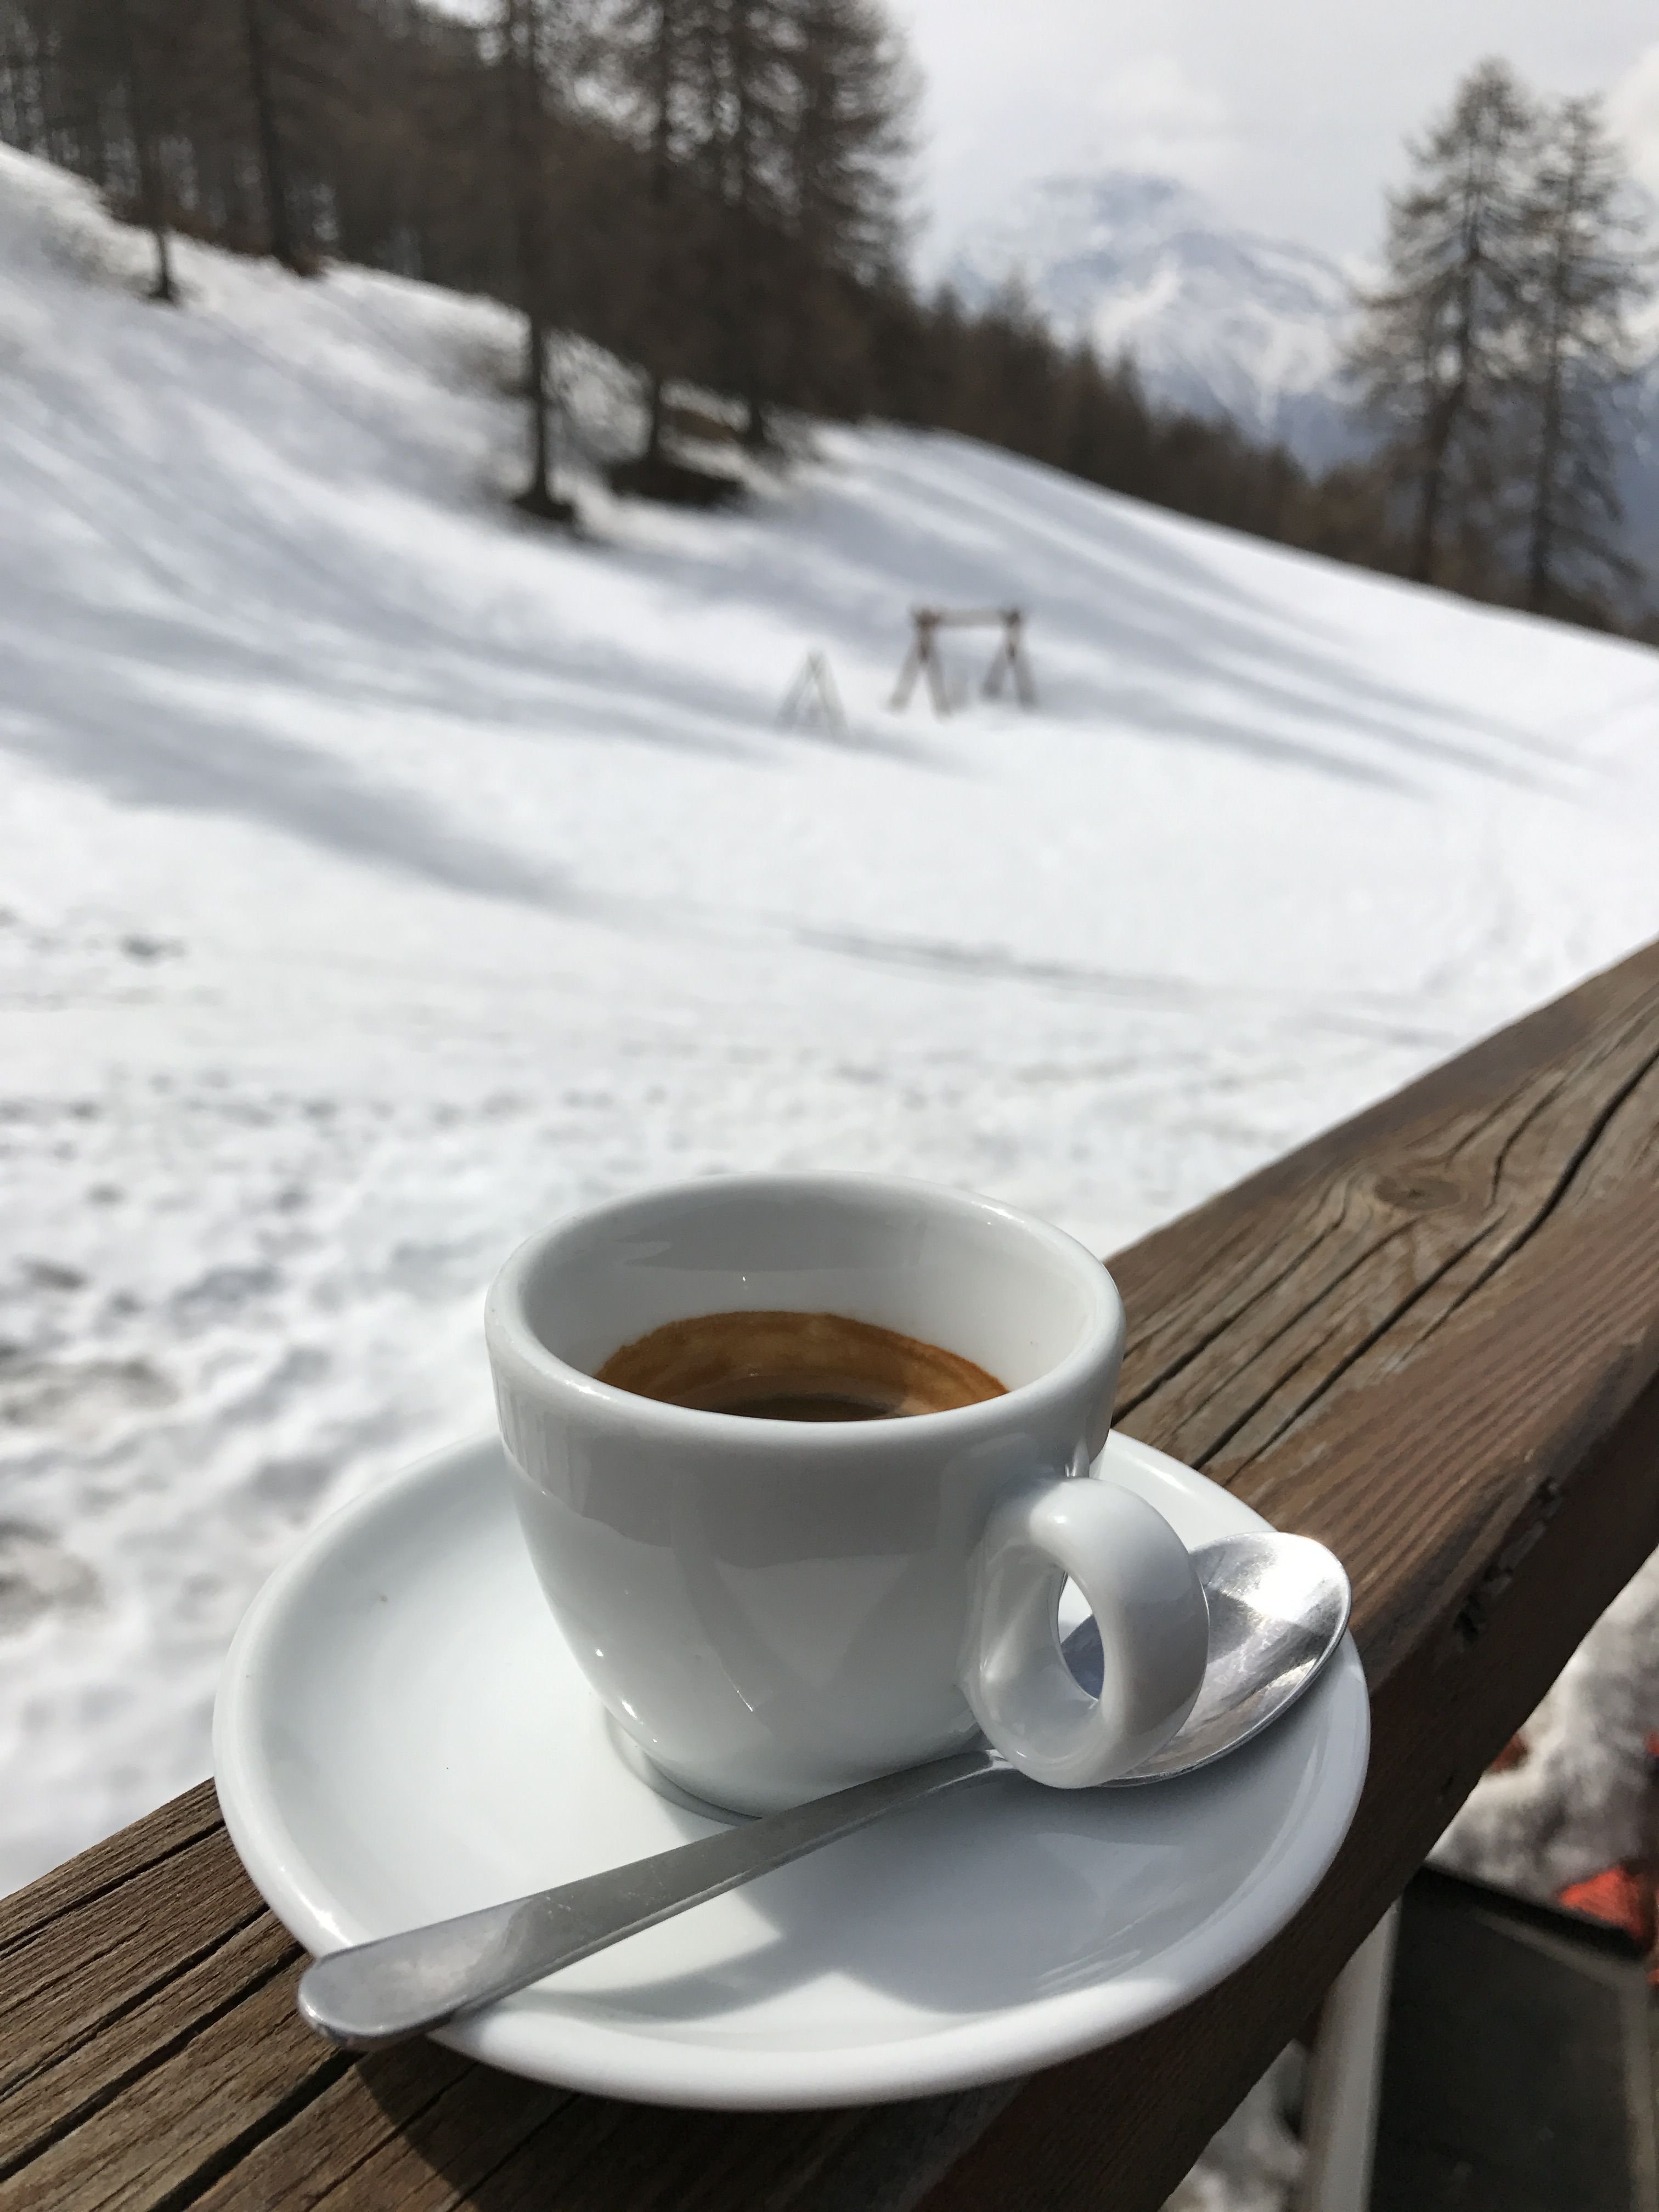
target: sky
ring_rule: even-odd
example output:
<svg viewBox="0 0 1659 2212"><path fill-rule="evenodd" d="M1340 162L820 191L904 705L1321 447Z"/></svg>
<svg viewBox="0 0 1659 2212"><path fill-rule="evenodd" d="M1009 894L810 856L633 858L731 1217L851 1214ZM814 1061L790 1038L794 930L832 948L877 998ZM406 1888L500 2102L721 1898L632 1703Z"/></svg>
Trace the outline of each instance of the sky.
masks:
<svg viewBox="0 0 1659 2212"><path fill-rule="evenodd" d="M917 198L930 217L918 246L925 266L944 260L962 234L999 216L1022 183L1061 172L1127 167L1171 174L1205 191L1231 222L1349 258L1369 258L1380 242L1384 188L1402 176L1402 141L1442 108L1462 72L1488 53L1504 57L1540 93L1603 92L1643 181L1659 193L1659 13L1652 0L1166 0L1133 9L1116 0L889 0L892 15L905 27L925 79Z"/></svg>

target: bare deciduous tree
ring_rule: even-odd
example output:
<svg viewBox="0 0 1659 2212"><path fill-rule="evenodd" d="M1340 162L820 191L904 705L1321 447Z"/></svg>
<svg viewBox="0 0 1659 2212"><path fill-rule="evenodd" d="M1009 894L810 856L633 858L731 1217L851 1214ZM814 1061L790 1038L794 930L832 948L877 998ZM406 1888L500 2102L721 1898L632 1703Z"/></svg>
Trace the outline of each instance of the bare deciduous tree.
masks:
<svg viewBox="0 0 1659 2212"><path fill-rule="evenodd" d="M1386 433L1392 477L1412 507L1409 572L1420 581L1435 579L1447 526L1494 530L1498 473L1493 459L1510 387L1523 282L1526 168L1536 121L1532 104L1506 64L1486 60L1463 81L1449 113L1412 152L1417 179L1389 204L1386 284L1363 300L1364 317L1346 364L1367 411Z"/></svg>
<svg viewBox="0 0 1659 2212"><path fill-rule="evenodd" d="M1565 586L1626 573L1615 543L1621 515L1610 416L1634 366L1626 312L1644 287L1645 261L1625 167L1605 132L1597 101L1579 97L1562 102L1541 133L1524 207L1528 258L1518 379L1525 486L1525 595L1531 611L1549 611Z"/></svg>

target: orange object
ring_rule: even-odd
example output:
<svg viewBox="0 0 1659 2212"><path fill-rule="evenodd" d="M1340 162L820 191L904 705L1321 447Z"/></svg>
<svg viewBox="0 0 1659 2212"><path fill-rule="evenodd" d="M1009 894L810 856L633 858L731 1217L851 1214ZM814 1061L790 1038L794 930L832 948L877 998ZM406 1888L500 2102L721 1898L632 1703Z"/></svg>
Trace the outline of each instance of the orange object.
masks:
<svg viewBox="0 0 1659 2212"><path fill-rule="evenodd" d="M1623 1863L1612 1866L1583 1881L1567 1886L1559 1893L1558 1901L1562 1906L1624 1929L1645 1950L1652 1949L1656 1933L1656 1910L1651 1874L1644 1869Z"/></svg>

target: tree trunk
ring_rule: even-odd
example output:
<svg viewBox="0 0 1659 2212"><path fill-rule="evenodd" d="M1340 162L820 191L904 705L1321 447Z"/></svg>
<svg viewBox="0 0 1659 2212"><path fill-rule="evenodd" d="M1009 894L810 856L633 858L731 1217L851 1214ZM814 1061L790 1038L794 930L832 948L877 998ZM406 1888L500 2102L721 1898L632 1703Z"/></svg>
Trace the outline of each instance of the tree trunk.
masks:
<svg viewBox="0 0 1659 2212"><path fill-rule="evenodd" d="M665 412L665 376L662 363L672 343L671 293L676 293L669 216L672 182L672 106L680 27L677 18L678 0L658 0L651 76L652 115L649 188L652 294L645 319L649 360L648 409L644 463L653 467L661 459Z"/></svg>
<svg viewBox="0 0 1659 2212"><path fill-rule="evenodd" d="M1449 455L1452 436L1467 398L1467 374L1460 373L1442 398L1428 426L1420 501L1410 571L1412 580L1425 584L1433 582Z"/></svg>
<svg viewBox="0 0 1659 2212"><path fill-rule="evenodd" d="M1539 402L1539 438L1528 532L1526 604L1530 612L1546 611L1553 583L1553 568L1556 538L1557 477L1561 458L1565 311L1571 282L1570 250L1572 226L1577 213L1577 175L1569 181L1566 203L1559 216L1554 250L1551 257L1548 325Z"/></svg>
<svg viewBox="0 0 1659 2212"><path fill-rule="evenodd" d="M301 270L291 223L283 150L275 111L264 21L264 0L242 0L249 80L254 111L269 249L280 264L298 274Z"/></svg>
<svg viewBox="0 0 1659 2212"><path fill-rule="evenodd" d="M539 520L568 522L575 516L572 504L556 495L553 480L554 454L550 428L547 364L546 270L543 222L542 118L540 58L535 0L505 0L502 19L516 248L520 301L526 321L526 390L531 415L531 468L528 482L514 504Z"/></svg>
<svg viewBox="0 0 1659 2212"><path fill-rule="evenodd" d="M1425 584L1432 582L1444 472L1445 439L1440 438L1438 450L1431 453L1424 472L1409 573L1412 580Z"/></svg>
<svg viewBox="0 0 1659 2212"><path fill-rule="evenodd" d="M665 415L665 380L660 374L653 373L648 386L647 440L642 458L648 464L655 464L661 458Z"/></svg>
<svg viewBox="0 0 1659 2212"><path fill-rule="evenodd" d="M737 381L745 410L742 443L750 453L763 451L769 439L762 353L764 343L765 301L760 274L761 231L758 207L759 124L757 81L762 64L753 0L736 0L732 11L732 67L735 99L735 234L738 264L734 300L738 349Z"/></svg>
<svg viewBox="0 0 1659 2212"><path fill-rule="evenodd" d="M178 296L172 273L167 225L164 183L150 127L147 90L131 20L131 0L118 0L118 21L129 108L139 175L140 195L144 221L153 234L156 252L156 271L149 296L159 302L175 304Z"/></svg>
<svg viewBox="0 0 1659 2212"><path fill-rule="evenodd" d="M519 503L528 511L545 515L553 511L554 501L551 481L552 454L550 434L546 368L546 333L539 313L532 307L526 317L526 383L532 420L532 462L530 479Z"/></svg>
<svg viewBox="0 0 1659 2212"><path fill-rule="evenodd" d="M1528 535L1526 603L1529 612L1545 612L1552 593L1555 529L1555 480L1560 458L1562 398L1559 358L1553 360L1540 404L1539 445Z"/></svg>

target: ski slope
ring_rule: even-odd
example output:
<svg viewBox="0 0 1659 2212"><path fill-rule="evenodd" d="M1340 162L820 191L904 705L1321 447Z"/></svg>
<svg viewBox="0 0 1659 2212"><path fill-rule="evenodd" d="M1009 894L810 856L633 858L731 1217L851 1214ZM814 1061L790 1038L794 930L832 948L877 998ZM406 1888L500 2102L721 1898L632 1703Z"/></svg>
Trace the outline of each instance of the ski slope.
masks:
<svg viewBox="0 0 1659 2212"><path fill-rule="evenodd" d="M590 465L634 434L624 380L591 353L571 359L586 539L574 544L519 522L501 499L520 467L513 319L498 307L353 270L312 282L185 245L179 313L142 299L146 251L58 172L0 150L0 1884L17 1883L204 1773L216 1666L244 1603L298 1529L409 1457L489 1421L479 1294L513 1242L553 1213L653 1180L767 1164L890 1168L980 1188L1048 1214L1103 1251L1133 1237L1658 929L1659 656L1367 577L1159 514L963 441L827 428L734 519L667 515L609 500ZM1041 711L974 704L945 723L884 708L916 599L1027 606ZM777 727L776 707L809 649L826 652L850 714L848 737ZM964 684L990 652L951 640Z"/></svg>

